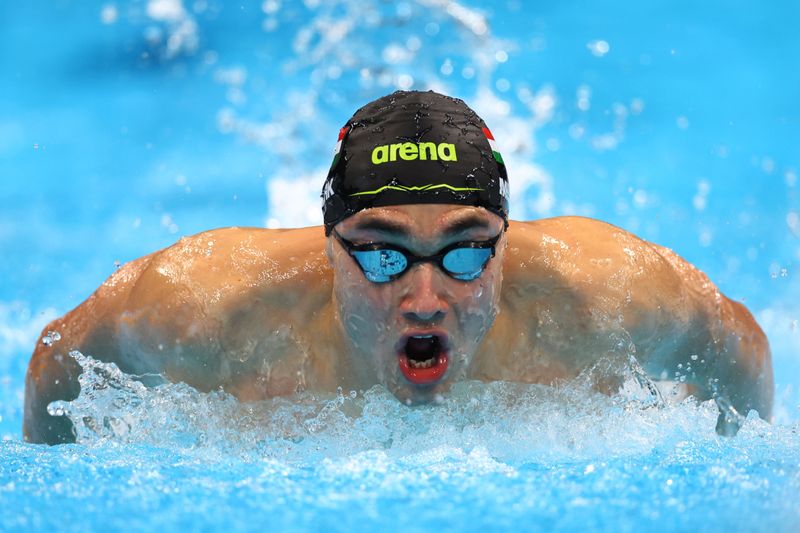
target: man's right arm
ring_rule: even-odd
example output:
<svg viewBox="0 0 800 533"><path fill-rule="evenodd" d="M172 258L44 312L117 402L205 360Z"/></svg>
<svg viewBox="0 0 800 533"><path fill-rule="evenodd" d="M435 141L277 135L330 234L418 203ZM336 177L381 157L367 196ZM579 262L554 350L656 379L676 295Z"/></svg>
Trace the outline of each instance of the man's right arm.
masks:
<svg viewBox="0 0 800 533"><path fill-rule="evenodd" d="M219 363L219 309L210 309L215 301L212 293L237 284L226 279L230 273L224 264L229 259L222 253L210 258L197 246L224 234L225 230L215 230L185 238L174 245L126 264L116 271L85 301L64 316L49 323L39 338L28 368L26 379L23 434L26 441L52 444L75 441L72 424L66 416L51 416L46 409L55 400L73 401L80 392L78 378L82 368L69 353L74 350L101 361L115 364L124 372L131 375L160 374L173 381L184 381L201 390L210 390L219 386L215 372ZM60 339L52 342L47 339L49 332L57 332Z"/></svg>
<svg viewBox="0 0 800 533"><path fill-rule="evenodd" d="M80 366L68 353L75 349L93 355L105 361L118 361L119 355L116 333L115 314L127 299L141 273L151 261L151 254L124 265L108 278L87 300L64 316L53 321L45 327L38 340L27 370L25 391L23 433L24 439L29 442L55 444L75 441L72 424L66 416L51 416L47 410L49 403L59 400L71 401L77 397L79 392L78 376L81 372Z"/></svg>
<svg viewBox="0 0 800 533"><path fill-rule="evenodd" d="M183 238L168 248L122 266L90 298L62 318L52 322L43 332L58 331L62 339L47 346L40 338L30 364L26 380L24 434L27 441L56 443L74 441L71 423L64 417L49 416L47 406L55 400L71 400L78 396L80 367L68 353L75 349L98 360L115 363L127 375L158 374L173 382L183 382L203 392L222 387L236 396L264 364L266 359L281 356L270 336L288 325L305 323L330 301L330 274L324 254L324 235L320 227L288 230L271 230L248 228L222 228Z"/></svg>
<svg viewBox="0 0 800 533"><path fill-rule="evenodd" d="M76 308L47 326L38 341L26 375L25 406L23 437L30 442L58 443L75 441L71 422L64 416L51 416L47 411L48 404L57 400L73 401L80 392L78 380L81 368L69 354L73 349L100 361L115 363L124 373L133 375L160 374L172 381L183 381L201 390L210 390L219 386L216 370L219 365L221 303L232 300L230 293L238 290L242 284L231 278L229 242L236 241L240 234L238 229L226 228L183 238L172 246L126 264L109 277L90 297ZM57 332L61 338L54 342L43 342L50 331ZM211 243L218 245L215 254L206 253Z"/></svg>

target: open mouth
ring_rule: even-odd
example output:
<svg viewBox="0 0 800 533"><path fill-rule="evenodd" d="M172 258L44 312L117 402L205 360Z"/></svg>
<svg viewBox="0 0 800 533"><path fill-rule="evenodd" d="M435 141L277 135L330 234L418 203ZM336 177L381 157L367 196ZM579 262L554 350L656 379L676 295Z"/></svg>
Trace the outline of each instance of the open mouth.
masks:
<svg viewBox="0 0 800 533"><path fill-rule="evenodd" d="M427 333L428 334L407 335L402 342L399 351L399 368L406 379L415 384L432 384L440 380L446 372L448 366L447 345L446 337L438 334Z"/></svg>

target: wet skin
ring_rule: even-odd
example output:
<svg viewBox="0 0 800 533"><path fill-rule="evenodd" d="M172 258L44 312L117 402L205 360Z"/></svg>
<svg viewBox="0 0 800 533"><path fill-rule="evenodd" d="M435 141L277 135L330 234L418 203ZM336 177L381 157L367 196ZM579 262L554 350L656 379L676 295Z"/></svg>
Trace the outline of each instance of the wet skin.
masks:
<svg viewBox="0 0 800 533"><path fill-rule="evenodd" d="M205 391L222 388L246 402L302 391L364 390L381 383L404 403L425 403L445 394L452 383L460 379L501 380L548 384L571 378L600 361L625 364L632 355L655 379L674 379L677 372L684 375L699 400L722 394L741 414L755 408L765 420L771 416L773 389L771 361L767 339L745 307L722 296L706 276L667 249L641 240L619 228L587 218L565 217L525 222L512 221L479 279L456 281L430 262L416 264L397 280L382 284L370 283L342 245L319 227L284 230L227 227L184 238L173 246L121 266L86 302L44 329L61 333L61 340L49 346L38 341L26 378L24 435L28 441L53 443L73 440L70 421L46 413L49 402L77 397L79 366L66 354L73 349L113 363L129 374L157 373ZM405 205L364 210L340 223L336 230L353 243L383 242L402 247L420 256L432 255L453 242L484 241L503 232L503 220L484 209L449 205ZM438 338L447 369L434 383L414 383L400 368L409 337L431 335ZM597 388L613 392L618 384L613 370L598 378ZM734 433L737 424L720 416L719 433Z"/></svg>

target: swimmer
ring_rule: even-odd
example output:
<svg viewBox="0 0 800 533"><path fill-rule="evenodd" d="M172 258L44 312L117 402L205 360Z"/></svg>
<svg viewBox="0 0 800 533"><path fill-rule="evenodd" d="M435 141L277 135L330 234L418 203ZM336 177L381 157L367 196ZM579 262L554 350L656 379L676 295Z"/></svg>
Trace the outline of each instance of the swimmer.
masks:
<svg viewBox="0 0 800 533"><path fill-rule="evenodd" d="M720 409L717 432L732 435L752 408L769 421L773 402L771 355L765 336L746 307L723 296L704 274L666 248L644 241L617 227L589 218L561 217L524 222L508 219L508 179L504 162L485 123L463 101L431 92L411 92L389 94L359 109L339 133L335 156L323 187L324 227L277 230L233 227L204 232L122 266L83 303L44 329L61 333L58 342L38 342L26 376L24 436L28 442L64 443L76 439L69 418L47 414L49 402L77 398L80 367L68 353L75 348L133 375L159 374L174 382L184 382L201 391L222 389L245 402L308 391L365 390L379 383L408 405L436 401L458 380L507 381L543 384L564 383L604 359L634 360L654 379L683 380L697 400L716 399ZM612 393L621 385L612 378L599 380L597 389Z"/></svg>

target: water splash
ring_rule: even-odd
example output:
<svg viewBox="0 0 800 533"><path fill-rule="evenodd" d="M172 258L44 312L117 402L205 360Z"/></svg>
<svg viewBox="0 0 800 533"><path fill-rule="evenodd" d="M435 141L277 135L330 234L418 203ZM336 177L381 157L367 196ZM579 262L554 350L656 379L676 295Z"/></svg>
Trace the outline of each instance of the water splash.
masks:
<svg viewBox="0 0 800 533"><path fill-rule="evenodd" d="M155 446L214 455L221 453L261 460L271 459L311 465L323 460L340 460L377 452L392 460L443 461L447 455L483 454L505 465L518 465L532 461L569 462L641 457L654 453L672 454L676 445L718 448L727 444L714 433L717 411L713 401L698 405L690 400L680 402L660 392L636 364L629 367L619 394L611 396L595 392L592 385L609 367L601 364L569 382L553 387L502 382L484 383L470 381L458 383L438 404L413 407L403 405L383 387L376 386L366 391L340 391L334 394L299 393L294 396L244 404L222 390L204 394L184 384L163 382L147 387L140 376L128 376L112 363L104 363L75 351L70 354L82 367L80 396L71 402L52 402L49 413L69 417L75 426L77 442L91 447L111 442ZM750 416L741 431L744 441L777 430L764 422Z"/></svg>

